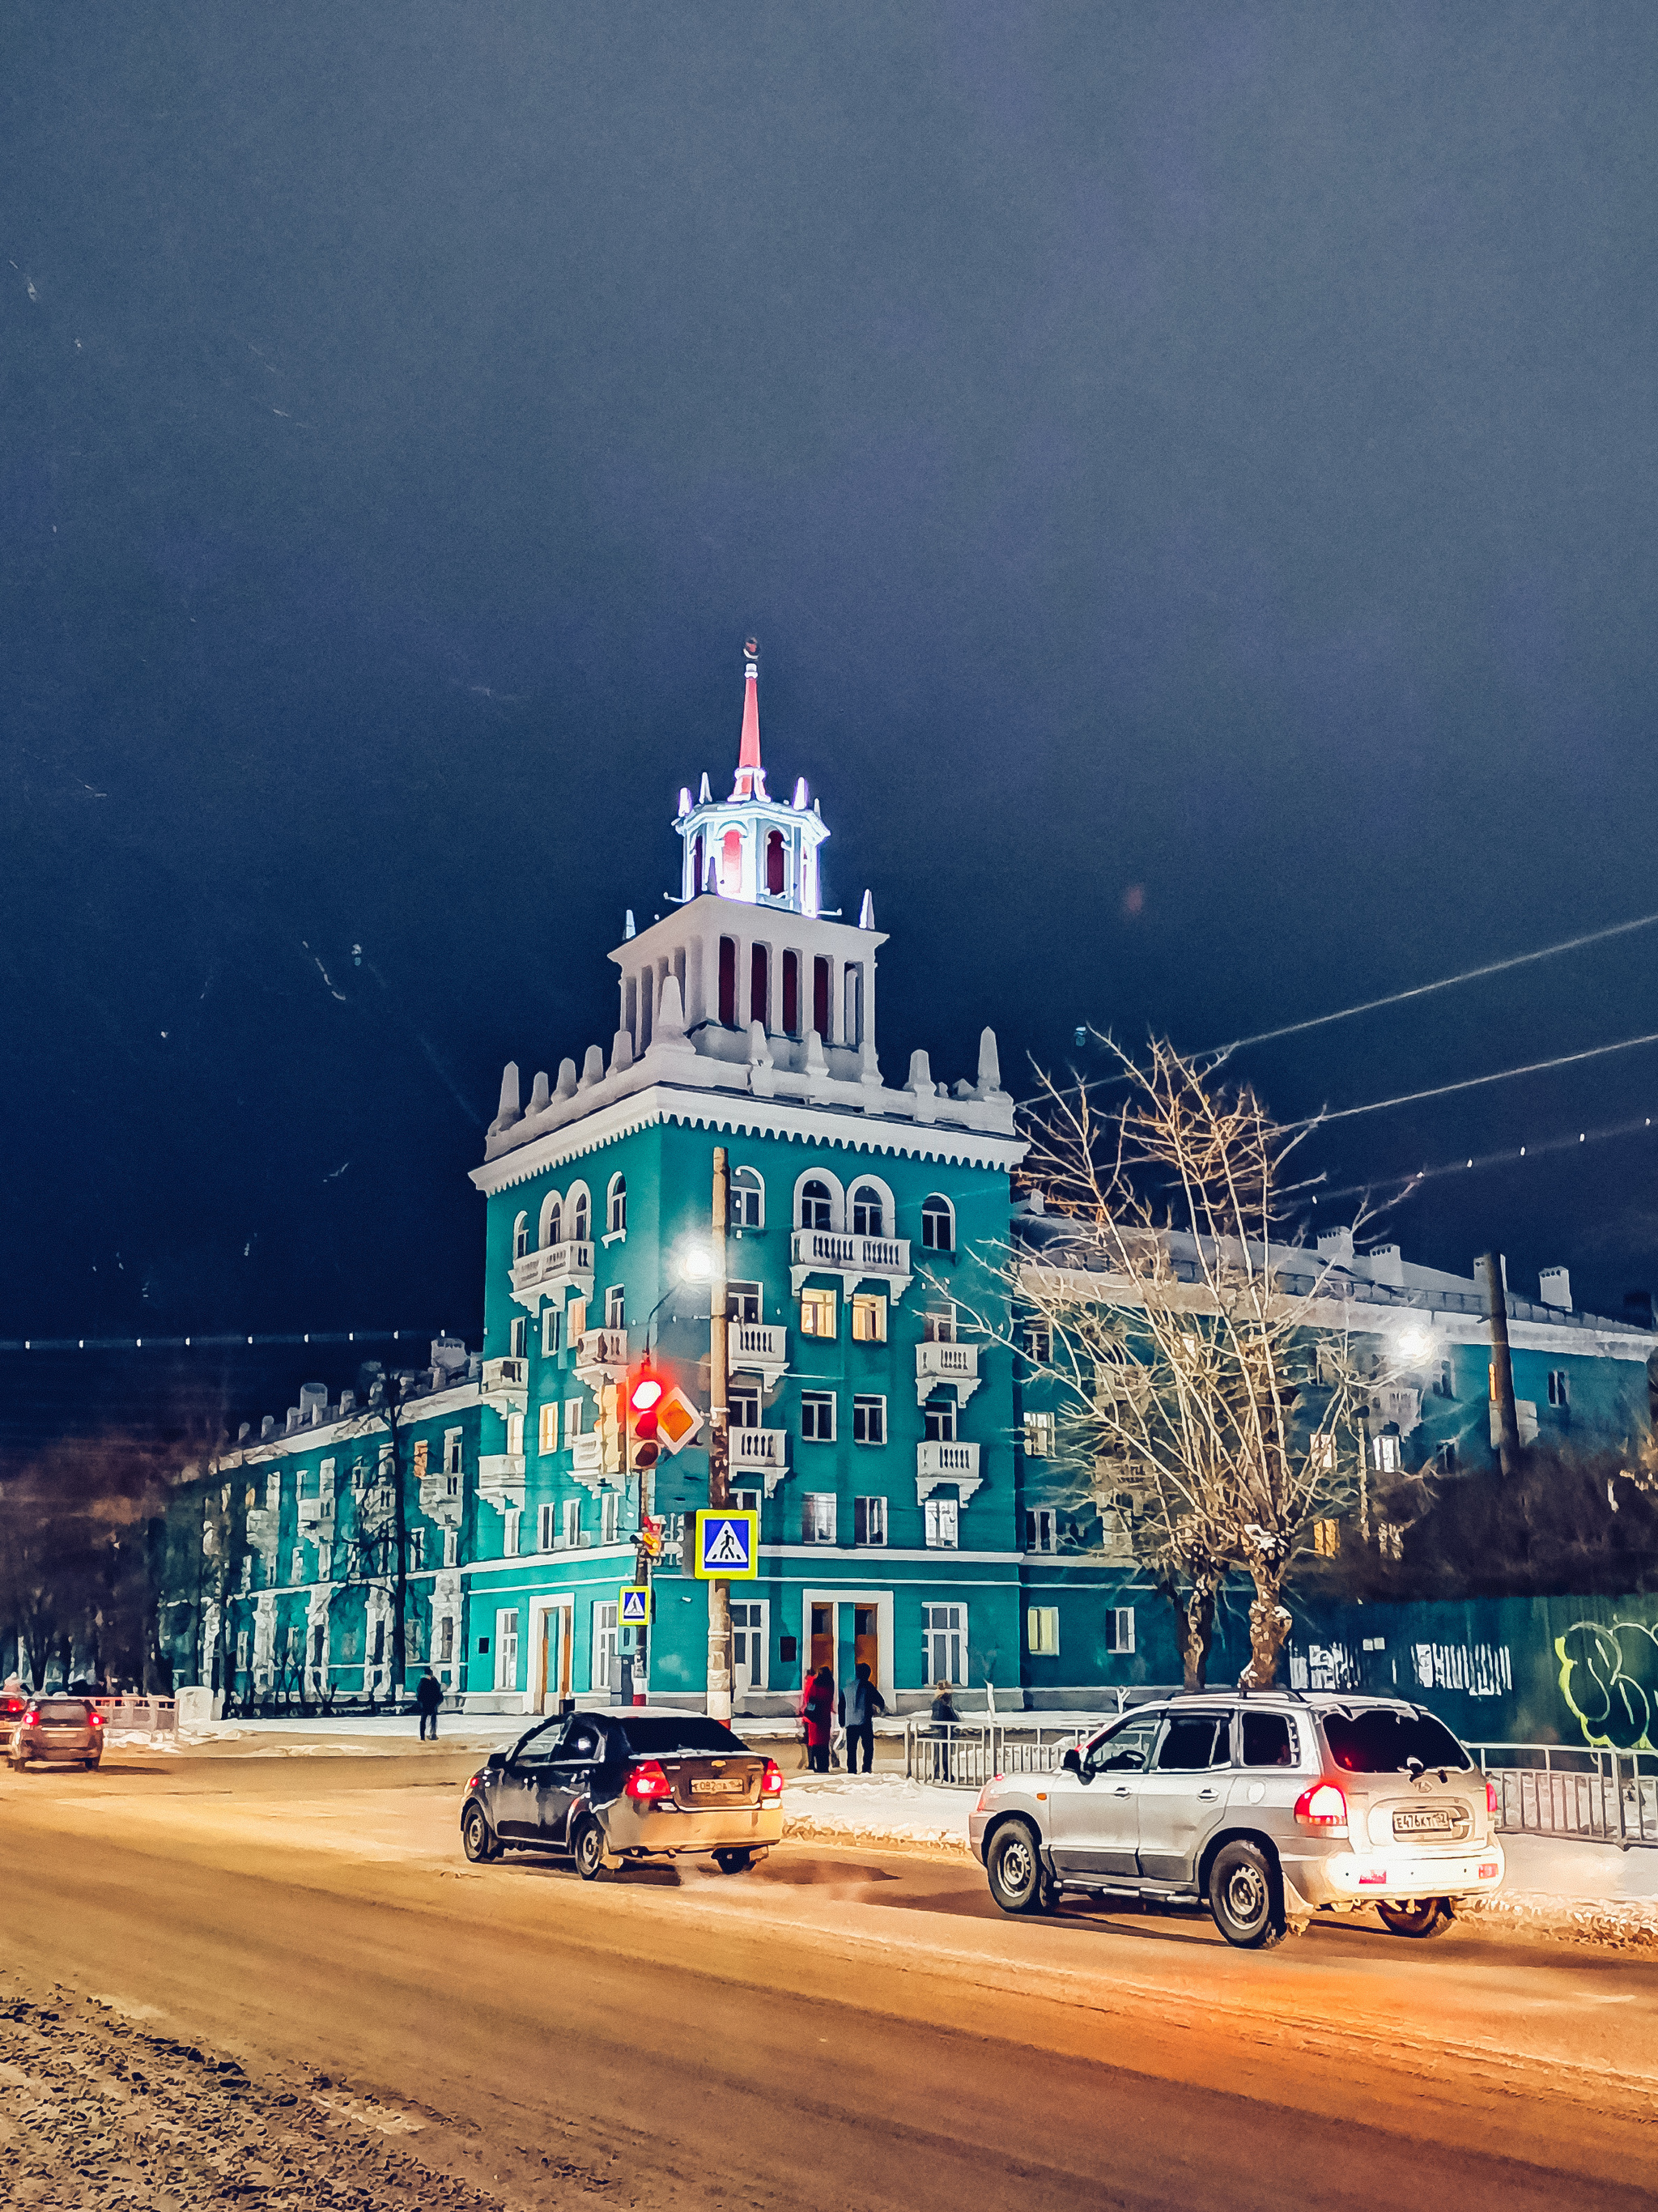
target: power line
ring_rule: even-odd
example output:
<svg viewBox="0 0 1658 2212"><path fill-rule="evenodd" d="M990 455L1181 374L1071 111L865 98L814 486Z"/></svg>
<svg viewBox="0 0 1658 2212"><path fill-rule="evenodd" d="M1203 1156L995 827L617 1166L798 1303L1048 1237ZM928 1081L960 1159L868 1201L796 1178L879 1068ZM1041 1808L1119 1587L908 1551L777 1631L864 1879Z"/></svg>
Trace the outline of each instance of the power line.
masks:
<svg viewBox="0 0 1658 2212"><path fill-rule="evenodd" d="M445 1330L405 1328L270 1334L222 1334L177 1336L131 1335L116 1338L39 1338L0 1340L0 1352L115 1352L118 1351L284 1347L305 1345L326 1346L361 1342L399 1341L404 1337L418 1340L446 1335Z"/></svg>
<svg viewBox="0 0 1658 2212"><path fill-rule="evenodd" d="M1417 1103L1533 1073L1549 1071L1638 1047L1658 1043L1658 1031L1494 1073L1307 1117L1285 1126L1292 1129L1307 1129L1408 1103Z"/></svg>
<svg viewBox="0 0 1658 2212"><path fill-rule="evenodd" d="M1654 1127L1652 1115L1597 1129L1580 1131L1576 1136L1562 1136L1429 1166L1380 1176L1371 1181L1318 1192L1312 1203L1364 1194L1382 1185L1400 1185L1399 1195L1386 1203L1397 1206L1424 1182L1498 1166L1509 1166L1564 1151L1576 1151L1590 1144L1647 1133Z"/></svg>

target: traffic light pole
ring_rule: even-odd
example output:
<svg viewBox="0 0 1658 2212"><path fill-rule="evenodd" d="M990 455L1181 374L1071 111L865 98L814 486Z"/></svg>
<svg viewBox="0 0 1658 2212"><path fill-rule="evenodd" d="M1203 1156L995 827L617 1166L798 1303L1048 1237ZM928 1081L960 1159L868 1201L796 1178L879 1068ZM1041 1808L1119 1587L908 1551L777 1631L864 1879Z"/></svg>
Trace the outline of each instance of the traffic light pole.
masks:
<svg viewBox="0 0 1658 2212"><path fill-rule="evenodd" d="M728 1398L727 1237L728 1181L726 1149L717 1146L714 1152L710 1288L711 1305L709 1387L709 1506L716 1511L730 1507ZM727 1580L708 1582L708 1716L728 1723L732 1713L730 1589Z"/></svg>

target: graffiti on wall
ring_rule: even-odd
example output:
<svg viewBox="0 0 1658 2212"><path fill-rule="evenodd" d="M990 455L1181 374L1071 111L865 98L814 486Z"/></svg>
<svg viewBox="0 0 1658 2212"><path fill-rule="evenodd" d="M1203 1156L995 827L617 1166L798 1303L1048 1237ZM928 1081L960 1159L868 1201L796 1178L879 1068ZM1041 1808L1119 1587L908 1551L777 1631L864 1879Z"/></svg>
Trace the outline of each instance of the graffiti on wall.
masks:
<svg viewBox="0 0 1658 2212"><path fill-rule="evenodd" d="M1412 1643L1404 1648L1408 1662L1404 1688L1454 1690L1475 1698L1503 1698L1513 1692L1513 1677L1509 1648L1504 1644ZM1329 1691L1361 1690L1374 1694L1402 1694L1398 1655L1389 1657L1385 1637L1363 1638L1358 1648L1339 1642L1307 1646L1304 1655L1292 1648L1290 1657L1290 1679L1293 1688Z"/></svg>
<svg viewBox="0 0 1658 2212"><path fill-rule="evenodd" d="M1586 1743L1596 1748L1652 1749L1658 1746L1658 1630L1640 1622L1619 1620L1610 1623L1579 1620L1554 1642L1560 1665L1559 1684L1565 1703L1582 1728Z"/></svg>

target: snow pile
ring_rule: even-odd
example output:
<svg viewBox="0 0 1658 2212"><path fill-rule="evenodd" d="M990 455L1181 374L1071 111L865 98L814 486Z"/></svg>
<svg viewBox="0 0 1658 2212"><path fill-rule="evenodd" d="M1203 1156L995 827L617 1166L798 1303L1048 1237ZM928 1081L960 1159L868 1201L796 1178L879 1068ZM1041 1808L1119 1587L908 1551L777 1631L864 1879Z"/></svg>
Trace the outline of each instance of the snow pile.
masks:
<svg viewBox="0 0 1658 2212"><path fill-rule="evenodd" d="M966 1825L978 1793L931 1786L890 1775L788 1776L784 1796L785 1836L792 1839L920 1850L947 1856L971 1856Z"/></svg>

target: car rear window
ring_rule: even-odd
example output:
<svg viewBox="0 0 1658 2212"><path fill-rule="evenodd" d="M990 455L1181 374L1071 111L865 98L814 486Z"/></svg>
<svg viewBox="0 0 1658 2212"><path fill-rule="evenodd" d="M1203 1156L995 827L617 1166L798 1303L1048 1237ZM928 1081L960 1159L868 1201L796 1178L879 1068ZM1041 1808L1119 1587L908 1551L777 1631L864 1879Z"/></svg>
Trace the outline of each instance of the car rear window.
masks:
<svg viewBox="0 0 1658 2212"><path fill-rule="evenodd" d="M1456 1739L1442 1723L1431 1716L1379 1707L1346 1712L1331 1710L1322 1716L1323 1732L1333 1762L1344 1771L1358 1773L1393 1773L1405 1771L1412 1759L1425 1768L1467 1769L1472 1763Z"/></svg>
<svg viewBox="0 0 1658 2212"><path fill-rule="evenodd" d="M635 1758L659 1757L680 1753L725 1753L748 1750L742 1740L720 1722L689 1713L684 1717L652 1716L628 1719L621 1727L629 1753Z"/></svg>
<svg viewBox="0 0 1658 2212"><path fill-rule="evenodd" d="M1290 1719L1284 1715L1248 1711L1242 1717L1242 1762L1245 1766L1293 1765L1296 1762L1295 1747Z"/></svg>
<svg viewBox="0 0 1658 2212"><path fill-rule="evenodd" d="M85 1722L88 1709L82 1700L58 1698L41 1700L37 1709L42 1722L66 1722L82 1723Z"/></svg>

